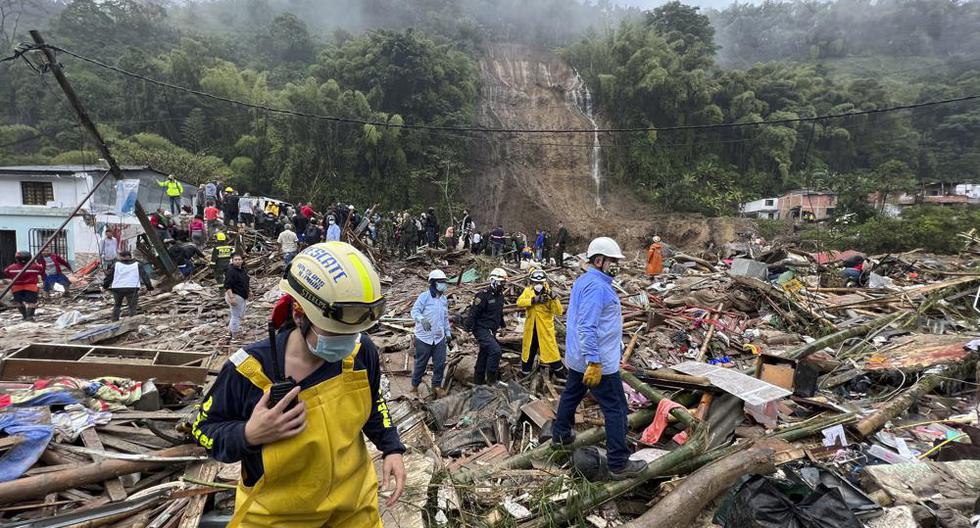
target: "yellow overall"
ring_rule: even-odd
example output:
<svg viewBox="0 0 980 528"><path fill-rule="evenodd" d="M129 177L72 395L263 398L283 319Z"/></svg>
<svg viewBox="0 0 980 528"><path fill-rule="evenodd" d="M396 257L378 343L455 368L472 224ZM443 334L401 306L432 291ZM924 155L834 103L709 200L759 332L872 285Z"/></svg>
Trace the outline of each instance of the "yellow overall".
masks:
<svg viewBox="0 0 980 528"><path fill-rule="evenodd" d="M228 527L261 528L381 528L377 477L361 431L370 414L373 400L366 370L353 370L354 360L360 348L359 342L351 355L344 359L341 374L300 392L299 397L306 405L307 427L297 436L264 445L262 449L264 474L252 488L239 483L236 498L235 513ZM264 392L272 385L255 357L250 356L236 367L238 371Z"/></svg>
<svg viewBox="0 0 980 528"><path fill-rule="evenodd" d="M517 306L525 309L526 313L522 346L522 361L527 362L530 352L531 343L536 331L539 348L538 352L541 363L552 363L562 361L556 338L554 323L554 318L562 316L563 308L559 299L551 299L545 303L533 304L532 299L536 294L531 286L527 286L517 301Z"/></svg>

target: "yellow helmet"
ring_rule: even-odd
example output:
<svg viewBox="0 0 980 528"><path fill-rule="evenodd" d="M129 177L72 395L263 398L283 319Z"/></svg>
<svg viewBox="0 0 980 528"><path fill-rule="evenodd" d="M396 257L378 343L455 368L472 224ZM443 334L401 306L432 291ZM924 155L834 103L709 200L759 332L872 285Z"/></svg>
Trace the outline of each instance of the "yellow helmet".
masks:
<svg viewBox="0 0 980 528"><path fill-rule="evenodd" d="M375 325L385 311L385 298L382 294L380 279L369 259L362 253L347 243L333 241L313 245L305 249L292 260L279 284L279 288L293 297L314 326L330 332L340 334L352 334L365 331Z"/></svg>
<svg viewBox="0 0 980 528"><path fill-rule="evenodd" d="M214 234L215 241L219 242L223 242L227 240L227 236L223 231L219 231Z"/></svg>

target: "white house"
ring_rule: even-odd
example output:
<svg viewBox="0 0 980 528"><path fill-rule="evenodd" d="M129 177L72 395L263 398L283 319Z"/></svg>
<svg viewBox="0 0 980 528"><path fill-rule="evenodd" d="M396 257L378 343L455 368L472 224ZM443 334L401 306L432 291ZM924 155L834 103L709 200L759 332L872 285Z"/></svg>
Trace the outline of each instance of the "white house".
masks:
<svg viewBox="0 0 980 528"><path fill-rule="evenodd" d="M767 198L745 203L740 205L740 212L741 216L769 219L779 219L779 198Z"/></svg>
<svg viewBox="0 0 980 528"><path fill-rule="evenodd" d="M26 166L0 167L0 268L9 264L17 250L36 252L106 172L106 167L93 166L62 165L58 166ZM76 267L99 257L101 241L108 227L120 228L123 245L143 232L135 215L120 213L116 203L117 181L110 175L55 240L51 248L68 260ZM122 167L126 180L139 180L138 198L148 213L168 205L164 189L157 184L168 176L149 167ZM193 207L197 186L182 182L183 186L182 203Z"/></svg>

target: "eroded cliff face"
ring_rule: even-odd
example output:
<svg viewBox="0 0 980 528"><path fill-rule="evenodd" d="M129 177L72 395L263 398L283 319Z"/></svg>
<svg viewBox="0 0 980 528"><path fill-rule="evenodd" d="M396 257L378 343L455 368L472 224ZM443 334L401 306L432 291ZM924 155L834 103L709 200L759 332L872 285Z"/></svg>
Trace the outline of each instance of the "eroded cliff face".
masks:
<svg viewBox="0 0 980 528"><path fill-rule="evenodd" d="M487 47L480 62L481 90L478 112L479 124L484 127L510 129L581 129L587 132L575 134L485 134L476 141L471 175L465 187L465 197L482 231L500 223L507 231L521 231L530 235L538 227L556 233L560 219L582 243L598 235L613 236L625 247L641 248L653 233L666 227L687 226L684 234L674 238L665 232L667 240L678 239L673 243L704 247L735 230L727 222L690 216L674 217L667 211L655 212L635 199L631 189L611 186L602 173L602 142L613 140L591 131L601 127L601 119L594 114L591 93L574 69L553 53L515 44L496 44Z"/></svg>

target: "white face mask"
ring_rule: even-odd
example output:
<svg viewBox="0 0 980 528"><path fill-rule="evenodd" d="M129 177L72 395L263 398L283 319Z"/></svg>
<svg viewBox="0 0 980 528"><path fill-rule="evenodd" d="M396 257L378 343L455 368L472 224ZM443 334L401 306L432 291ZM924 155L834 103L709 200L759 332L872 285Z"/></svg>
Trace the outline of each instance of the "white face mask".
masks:
<svg viewBox="0 0 980 528"><path fill-rule="evenodd" d="M351 354L359 338L359 334L349 334L325 336L314 332L316 339L316 346L314 347L307 342L308 350L314 355L330 363L338 362Z"/></svg>
<svg viewBox="0 0 980 528"><path fill-rule="evenodd" d="M537 284L533 286L534 291L538 293L540 293L544 288L545 287L541 284Z"/></svg>

